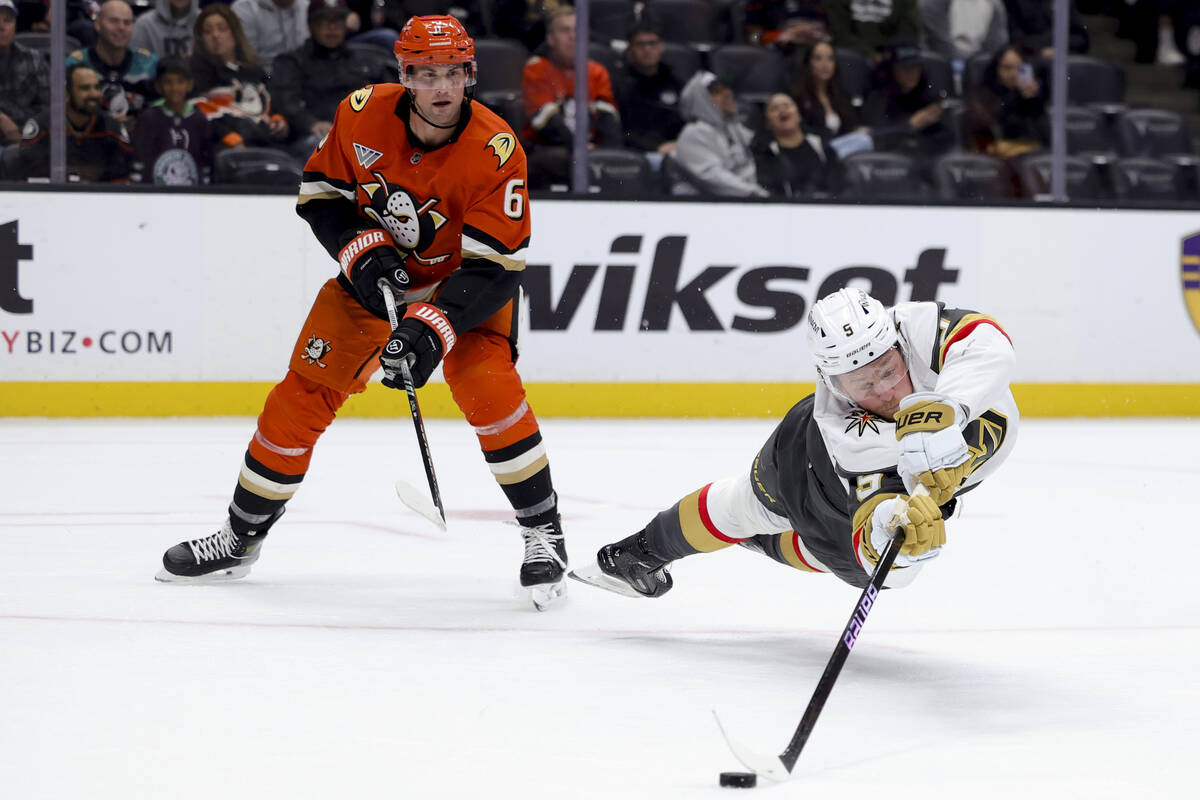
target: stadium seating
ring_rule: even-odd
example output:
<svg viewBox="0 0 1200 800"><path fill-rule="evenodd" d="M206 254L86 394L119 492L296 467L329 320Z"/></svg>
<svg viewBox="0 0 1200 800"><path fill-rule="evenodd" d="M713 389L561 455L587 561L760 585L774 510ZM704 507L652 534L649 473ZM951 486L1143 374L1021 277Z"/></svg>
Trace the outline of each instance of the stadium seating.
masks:
<svg viewBox="0 0 1200 800"><path fill-rule="evenodd" d="M1155 159L1145 158L1122 158L1113 163L1111 173L1114 193L1118 200L1127 201L1153 202L1158 201L1177 202L1183 198L1176 170L1172 165Z"/></svg>
<svg viewBox="0 0 1200 800"><path fill-rule="evenodd" d="M618 199L633 199L657 194L658 185L649 162L640 151L615 148L595 148L588 151L589 186L591 191L600 193L603 197Z"/></svg>
<svg viewBox="0 0 1200 800"><path fill-rule="evenodd" d="M864 152L848 156L843 162L846 173L847 187L844 197L867 200L877 199L910 200L923 198L925 191L915 162L906 155L886 152Z"/></svg>
<svg viewBox="0 0 1200 800"><path fill-rule="evenodd" d="M676 42L665 42L661 60L671 68L672 72L682 85L700 69L702 65L701 55L695 48L688 44Z"/></svg>
<svg viewBox="0 0 1200 800"><path fill-rule="evenodd" d="M718 28L716 7L707 0L648 0L642 12L642 18L656 26L660 31L664 40L691 43L715 43L721 41L721 33Z"/></svg>
<svg viewBox="0 0 1200 800"><path fill-rule="evenodd" d="M1103 199L1106 194L1099 169L1089 159L1078 156L1066 156L1066 190L1069 199L1074 201ZM1035 198L1049 196L1052 186L1052 157L1050 153L1041 151L1018 158L1015 164L1018 175L1025 194Z"/></svg>
<svg viewBox="0 0 1200 800"><path fill-rule="evenodd" d="M935 162L933 170L933 182L937 196L941 199L954 201L1011 198L1014 194L1010 170L1002 160L988 155L965 153L950 153L941 157Z"/></svg>
<svg viewBox="0 0 1200 800"><path fill-rule="evenodd" d="M1117 115L1115 126L1116 139L1121 155L1125 157L1146 157L1157 158L1168 155L1192 153L1193 149L1191 137L1183 117L1178 113L1166 110L1145 108L1127 110Z"/></svg>
<svg viewBox="0 0 1200 800"><path fill-rule="evenodd" d="M589 40L607 42L616 40L625 41L629 31L637 19L634 0L588 0L589 11L588 20Z"/></svg>
<svg viewBox="0 0 1200 800"><path fill-rule="evenodd" d="M478 81L475 88L475 97L502 117L515 131L520 132L524 124L524 106L522 86L522 73L529 54L519 41L507 39L481 39L476 39L476 60L478 68Z"/></svg>
<svg viewBox="0 0 1200 800"><path fill-rule="evenodd" d="M218 151L214 157L213 182L219 184L291 186L298 186L304 166L287 153L272 148L256 147L243 147Z"/></svg>
<svg viewBox="0 0 1200 800"><path fill-rule="evenodd" d="M1089 158L1098 163L1105 163L1116 158L1118 154L1116 144L1109 122L1104 114L1092 108L1080 106L1067 106L1066 113L1067 149L1069 154Z"/></svg>
<svg viewBox="0 0 1200 800"><path fill-rule="evenodd" d="M1068 102L1074 104L1107 103L1123 103L1125 98L1126 80L1124 69L1114 62L1090 56L1072 54L1068 59L1067 65L1068 83Z"/></svg>
<svg viewBox="0 0 1200 800"><path fill-rule="evenodd" d="M771 94L787 90L787 77L784 61L776 51L752 45L728 44L717 48L710 53L711 70L721 78L731 80L737 99L750 103L765 103Z"/></svg>
<svg viewBox="0 0 1200 800"><path fill-rule="evenodd" d="M835 48L835 58L837 66L837 74L843 87L851 99L856 105L861 103L869 88L871 67L867 59L857 51L844 48Z"/></svg>

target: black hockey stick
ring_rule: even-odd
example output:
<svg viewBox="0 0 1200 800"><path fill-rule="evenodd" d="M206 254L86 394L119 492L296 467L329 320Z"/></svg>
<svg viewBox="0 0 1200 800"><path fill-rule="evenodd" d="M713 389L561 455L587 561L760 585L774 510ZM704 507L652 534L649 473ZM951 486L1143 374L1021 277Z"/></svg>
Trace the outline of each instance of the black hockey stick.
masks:
<svg viewBox="0 0 1200 800"><path fill-rule="evenodd" d="M890 541L865 587L813 693L806 710L789 743L780 755L776 756L759 753L750 749L731 737L714 710L714 717L729 747L741 763L756 774L780 783L788 779L820 715L847 658L852 650L905 539L902 526L907 523L907 502L901 501L887 524L889 529L900 528ZM913 495L927 494L925 487L919 484Z"/></svg>
<svg viewBox="0 0 1200 800"><path fill-rule="evenodd" d="M433 504L420 491L405 481L396 480L395 487L398 497L411 509L428 519L443 530L446 529L445 514L432 459L411 373L407 362L401 360L399 370L407 395L411 414ZM380 279L378 286L384 300L390 325L394 331L398 325L398 315L391 288L386 279Z"/></svg>

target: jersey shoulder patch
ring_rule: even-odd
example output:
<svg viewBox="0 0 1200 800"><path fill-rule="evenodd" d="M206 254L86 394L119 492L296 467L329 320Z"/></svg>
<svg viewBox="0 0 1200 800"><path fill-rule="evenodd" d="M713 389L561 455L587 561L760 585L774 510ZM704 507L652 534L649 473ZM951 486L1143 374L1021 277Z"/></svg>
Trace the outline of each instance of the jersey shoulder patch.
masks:
<svg viewBox="0 0 1200 800"><path fill-rule="evenodd" d="M498 160L497 169L503 168L512 156L516 149L517 144L515 136L510 132L499 132L492 136L490 140L487 142L486 147L490 148Z"/></svg>
<svg viewBox="0 0 1200 800"><path fill-rule="evenodd" d="M352 92L349 97L349 104L351 109L355 112L361 112L366 105L373 93L375 86L371 84Z"/></svg>

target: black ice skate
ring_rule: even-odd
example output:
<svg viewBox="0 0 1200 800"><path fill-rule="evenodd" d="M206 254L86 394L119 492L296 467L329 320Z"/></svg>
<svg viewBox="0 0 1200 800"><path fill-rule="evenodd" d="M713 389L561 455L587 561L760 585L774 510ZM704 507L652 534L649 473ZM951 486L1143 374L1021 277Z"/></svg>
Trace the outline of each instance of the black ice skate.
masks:
<svg viewBox="0 0 1200 800"><path fill-rule="evenodd" d="M669 591L674 584L668 570L671 562L660 558L649 551L643 531L618 542L606 545L598 551L596 563L587 565L570 573L573 579L629 597L658 597Z"/></svg>
<svg viewBox="0 0 1200 800"><path fill-rule="evenodd" d="M248 574L252 565L258 559L262 544L270 528L283 512L282 507L258 530L241 535L233 531L229 517L216 533L204 538L182 542L172 547L164 553L163 560L164 567L154 578L161 582L210 582L236 580Z"/></svg>
<svg viewBox="0 0 1200 800"><path fill-rule="evenodd" d="M564 574L567 567L567 557L560 519L557 515L552 522L530 527L520 526L524 542L524 558L520 572L520 584L528 589L535 608L541 610L565 595Z"/></svg>

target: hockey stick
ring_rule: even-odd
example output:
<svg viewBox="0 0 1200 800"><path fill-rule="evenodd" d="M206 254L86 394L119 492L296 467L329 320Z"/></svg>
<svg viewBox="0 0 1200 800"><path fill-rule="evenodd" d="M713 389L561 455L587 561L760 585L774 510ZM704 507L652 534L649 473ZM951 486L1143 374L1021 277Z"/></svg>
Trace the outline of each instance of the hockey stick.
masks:
<svg viewBox="0 0 1200 800"><path fill-rule="evenodd" d="M432 504L417 488L402 480L395 481L395 492L404 504L435 524L442 530L446 530L445 514L415 389L409 366L401 360L399 370L407 395L411 414L432 500ZM390 285L385 279L380 279L378 287L384 299L390 325L393 331L398 327L397 309Z"/></svg>
<svg viewBox="0 0 1200 800"><path fill-rule="evenodd" d="M887 523L889 529L900 528L890 541L865 587L813 693L806 710L788 745L779 756L763 754L750 749L731 736L714 710L714 717L730 749L740 762L754 773L780 783L789 778L803 748L862 629L905 539L902 526L908 523L908 502L902 498ZM927 488L919 484L912 494L917 495L928 494Z"/></svg>

